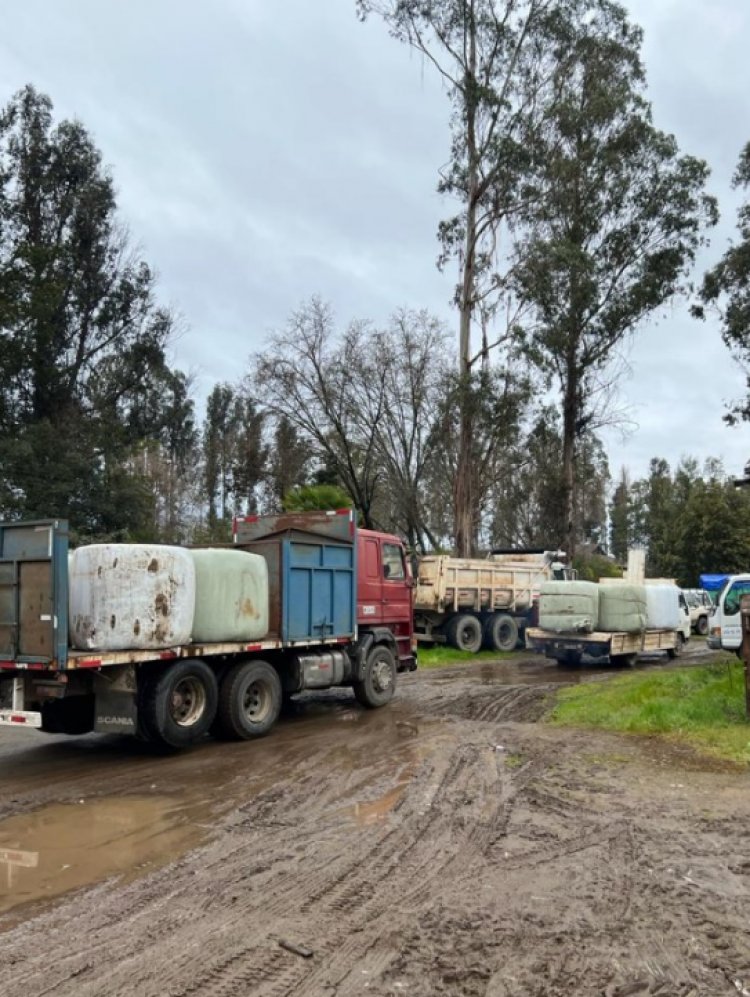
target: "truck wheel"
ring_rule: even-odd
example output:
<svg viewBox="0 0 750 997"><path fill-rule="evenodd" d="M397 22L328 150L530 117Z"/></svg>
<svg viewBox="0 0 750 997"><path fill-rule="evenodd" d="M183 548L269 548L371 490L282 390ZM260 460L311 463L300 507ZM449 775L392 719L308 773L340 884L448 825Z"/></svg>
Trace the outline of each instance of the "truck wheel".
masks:
<svg viewBox="0 0 750 997"><path fill-rule="evenodd" d="M482 629L479 619L472 615L466 614L460 614L451 618L446 627L446 638L448 643L456 649L476 654L480 649L482 644Z"/></svg>
<svg viewBox="0 0 750 997"><path fill-rule="evenodd" d="M147 681L142 700L141 714L142 730L148 740L162 743L174 748L185 747L199 740L208 733L216 715L218 694L216 677L211 668L199 658L175 663L161 673L151 676Z"/></svg>
<svg viewBox="0 0 750 997"><path fill-rule="evenodd" d="M237 664L225 674L220 687L217 717L211 732L226 739L243 740L260 737L268 733L278 719L282 706L282 687L278 672L268 663L260 659Z"/></svg>
<svg viewBox="0 0 750 997"><path fill-rule="evenodd" d="M709 626L708 618L705 616L700 616L697 622L696 628L698 635L704 636L708 634Z"/></svg>
<svg viewBox="0 0 750 997"><path fill-rule="evenodd" d="M610 655L610 664L614 667L634 667L637 661L637 653L627 653L623 654Z"/></svg>
<svg viewBox="0 0 750 997"><path fill-rule="evenodd" d="M354 694L359 703L368 708L376 708L386 705L392 698L395 691L397 671L394 654L388 647L381 645L373 648L369 654L366 662L363 679L353 683Z"/></svg>
<svg viewBox="0 0 750 997"><path fill-rule="evenodd" d="M519 629L516 620L508 614L494 613L486 620L483 637L483 645L486 649L504 652L515 650L519 637Z"/></svg>

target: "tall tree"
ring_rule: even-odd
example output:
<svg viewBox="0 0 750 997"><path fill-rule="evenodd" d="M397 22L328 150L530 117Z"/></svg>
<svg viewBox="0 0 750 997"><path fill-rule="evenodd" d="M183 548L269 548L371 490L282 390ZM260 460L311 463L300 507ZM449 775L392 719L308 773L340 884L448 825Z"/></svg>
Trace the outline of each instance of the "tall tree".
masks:
<svg viewBox="0 0 750 997"><path fill-rule="evenodd" d="M250 392L251 386L244 383L235 400L232 422L233 433L230 445L232 450L231 463L231 489L234 501L234 514L256 512L258 508L259 487L267 477L269 449L264 440L264 416Z"/></svg>
<svg viewBox="0 0 750 997"><path fill-rule="evenodd" d="M282 415L277 419L273 432L273 442L270 448L269 461L270 465L269 474L270 503L274 510L280 510L286 494L306 484L311 470L312 458L310 446L301 438L297 429L286 416Z"/></svg>
<svg viewBox="0 0 750 997"><path fill-rule="evenodd" d="M474 547L478 528L476 517L482 499L477 497L476 465L472 461L476 428L472 419L480 406L482 386L474 368L478 360L487 360L491 348L508 339L514 325L512 305L498 332L494 325L503 287L501 237L525 196L522 184L527 153L520 125L535 113L535 91L542 83L538 70L544 47L545 21L563 5L560 0L356 0L361 17L373 13L382 16L394 37L421 52L440 74L453 107L451 161L442 172L438 190L460 204L460 211L440 225L441 266L451 259L457 260L460 272L454 300L458 311L458 356L459 390L453 395L458 408L460 443L453 475L454 539L458 555L468 556Z"/></svg>
<svg viewBox="0 0 750 997"><path fill-rule="evenodd" d="M236 390L226 382L214 386L208 398L203 432L204 484L208 510L208 530L211 537L219 538L226 534L226 524L231 490L233 457L232 450L232 441L236 427Z"/></svg>
<svg viewBox="0 0 750 997"><path fill-rule="evenodd" d="M621 563L625 563L632 540L631 506L630 499L630 483L627 469L623 467L610 506L610 546L611 554Z"/></svg>
<svg viewBox="0 0 750 997"><path fill-rule="evenodd" d="M424 311L418 312L402 309L395 313L386 329L371 331L368 348L358 360L358 382L364 417L375 426L376 447L383 473L383 487L379 489L377 505L379 521L386 527L402 531L413 549L423 551L438 546L437 534L429 520L429 494L428 475L435 464L436 452L443 452L447 441L442 437L444 402L451 389L449 371L444 358L446 350L446 333L439 321Z"/></svg>
<svg viewBox="0 0 750 997"><path fill-rule="evenodd" d="M705 274L701 295L704 303L721 307L722 338L746 376L748 393L745 399L734 403L724 417L729 424L735 424L741 420L750 420L750 201L746 201L739 207L737 223L740 241L728 248L717 265ZM733 179L733 187L737 189L750 190L750 142L743 149ZM703 316L703 309L699 307L694 310L699 317Z"/></svg>
<svg viewBox="0 0 750 997"><path fill-rule="evenodd" d="M352 498L365 526L373 527L373 504L382 469L377 450L378 424L384 412L386 365L381 363L373 368L374 380L362 385L362 362L371 347L367 340L367 325L361 322L353 322L338 336L331 309L315 297L292 315L286 328L273 336L267 349L255 358L255 383L260 401L275 418L284 417L316 450L320 460ZM368 408L365 416L361 388L367 387Z"/></svg>
<svg viewBox="0 0 750 997"><path fill-rule="evenodd" d="M146 416L160 407L154 402L170 374L164 353L173 325L172 315L156 304L154 277L149 267L131 250L116 213L114 184L84 126L75 120L54 124L51 100L28 85L0 113L0 497L3 515L65 515L81 536L126 535L149 518L149 497L127 467L127 455L142 436L157 436L161 427Z"/></svg>
<svg viewBox="0 0 750 997"><path fill-rule="evenodd" d="M559 17L555 23L556 38L547 51L549 88L539 98L548 109L544 126L530 128L526 139L532 157L527 183L533 192L522 220L526 235L518 242L515 277L519 294L534 307L530 333L530 354L541 370L558 384L563 423L562 502L565 513L564 547L573 552L577 533L575 461L576 440L592 425L592 406L613 357L631 332L660 306L682 291L682 282L703 240L703 229L717 220L715 200L704 193L709 170L703 161L679 154L674 138L657 130L652 123L640 53L642 34L619 4L602 0L579 0L572 17Z"/></svg>

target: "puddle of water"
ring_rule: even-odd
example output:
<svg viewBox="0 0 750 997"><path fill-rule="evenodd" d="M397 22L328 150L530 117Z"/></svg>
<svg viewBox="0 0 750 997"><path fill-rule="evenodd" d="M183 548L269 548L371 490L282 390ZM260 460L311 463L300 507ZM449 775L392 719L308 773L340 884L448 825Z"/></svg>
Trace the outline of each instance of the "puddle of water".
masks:
<svg viewBox="0 0 750 997"><path fill-rule="evenodd" d="M361 803L353 804L347 811L346 816L359 826L366 826L378 823L384 820L400 801L404 795L411 779L406 779L397 784L377 799Z"/></svg>
<svg viewBox="0 0 750 997"><path fill-rule="evenodd" d="M119 797L115 798L97 798L77 804L53 804L29 813L10 817L0 823L0 914L25 903L59 896L71 890L90 885L117 874L126 881L168 862L184 851L201 843L208 833L185 808L164 797Z"/></svg>

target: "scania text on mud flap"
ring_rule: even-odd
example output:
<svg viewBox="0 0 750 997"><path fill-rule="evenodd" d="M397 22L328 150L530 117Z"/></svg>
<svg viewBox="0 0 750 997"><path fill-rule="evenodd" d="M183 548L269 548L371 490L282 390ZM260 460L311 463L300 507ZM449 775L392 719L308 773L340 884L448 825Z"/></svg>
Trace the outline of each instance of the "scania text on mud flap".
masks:
<svg viewBox="0 0 750 997"><path fill-rule="evenodd" d="M304 690L350 685L358 701L369 708L384 706L393 698L398 673L417 667L412 630L413 585L402 542L396 536L358 529L352 510L241 518L234 523L234 544L194 550L195 572L178 548L161 548L162 554L145 558L135 545L111 545L77 558L85 567L85 597L97 607L87 620L69 619L70 573L67 524L59 520L0 524L0 725L36 727L55 734L126 733L178 748L192 744L210 732L219 738L248 739L266 734L278 718L284 699ZM145 646L143 619L129 617L122 593L138 593L137 578L156 602L155 642L170 632L172 600L176 598L174 571L162 573L158 561L167 556L184 569L185 585L196 584L194 626L198 626L201 608L227 581L226 572L240 556L229 551L253 554L252 590L231 589L232 613L225 613L230 640L215 632L214 611L203 613L201 628L214 639L190 639L171 646ZM136 646L97 647L98 631L89 621L111 620L112 632L138 635ZM252 620L253 640L238 640L237 620L243 613ZM179 623L184 633L186 598L182 599ZM79 647L70 646L69 633L79 634ZM127 585L115 584L125 570Z"/></svg>

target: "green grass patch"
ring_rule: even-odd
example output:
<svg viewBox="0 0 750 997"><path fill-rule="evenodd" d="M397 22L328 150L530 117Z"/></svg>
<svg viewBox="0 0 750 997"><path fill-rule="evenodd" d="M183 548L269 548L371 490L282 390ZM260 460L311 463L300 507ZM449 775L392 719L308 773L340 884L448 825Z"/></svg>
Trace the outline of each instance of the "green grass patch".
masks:
<svg viewBox="0 0 750 997"><path fill-rule="evenodd" d="M750 725L745 718L743 666L734 660L703 667L628 674L609 680L582 683L559 690L556 704L549 718L554 723L570 726L592 727L629 733L659 735L686 742L719 757L750 764Z"/></svg>
<svg viewBox="0 0 750 997"><path fill-rule="evenodd" d="M459 650L443 645L436 645L430 646L420 645L418 651L418 668L435 668L472 662L505 660L514 658L518 652L481 651L477 654Z"/></svg>

